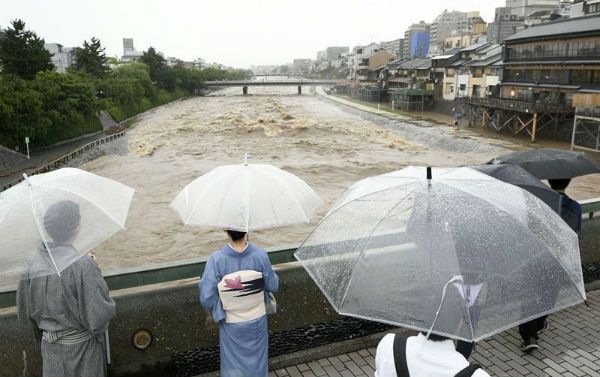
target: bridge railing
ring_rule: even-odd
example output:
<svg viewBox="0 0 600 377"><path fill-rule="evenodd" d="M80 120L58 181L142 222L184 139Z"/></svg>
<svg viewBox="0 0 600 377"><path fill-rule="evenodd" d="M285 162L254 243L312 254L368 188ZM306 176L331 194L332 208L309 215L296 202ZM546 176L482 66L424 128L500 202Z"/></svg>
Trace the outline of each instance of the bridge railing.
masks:
<svg viewBox="0 0 600 377"><path fill-rule="evenodd" d="M345 80L319 80L303 79L297 80L234 80L212 81L205 81L204 86L243 86L250 85L248 86L259 85L333 85L345 82Z"/></svg>

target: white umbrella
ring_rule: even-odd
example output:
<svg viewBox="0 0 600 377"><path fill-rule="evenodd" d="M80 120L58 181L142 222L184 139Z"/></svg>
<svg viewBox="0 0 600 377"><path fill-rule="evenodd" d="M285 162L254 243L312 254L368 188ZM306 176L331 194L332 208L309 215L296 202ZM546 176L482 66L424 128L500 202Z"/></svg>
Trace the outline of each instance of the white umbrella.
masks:
<svg viewBox="0 0 600 377"><path fill-rule="evenodd" d="M261 164L244 164L221 166L201 176L186 186L177 196L170 205L179 215L186 225L204 226L248 232L252 230L268 229L310 222L309 221L314 212L322 203L321 199L311 187L298 177L271 165Z"/></svg>
<svg viewBox="0 0 600 377"><path fill-rule="evenodd" d="M35 277L61 273L66 267L123 228L134 192L132 188L106 178L73 168L64 168L49 173L26 177L25 181L0 194L0 286L14 284L24 277Z"/></svg>

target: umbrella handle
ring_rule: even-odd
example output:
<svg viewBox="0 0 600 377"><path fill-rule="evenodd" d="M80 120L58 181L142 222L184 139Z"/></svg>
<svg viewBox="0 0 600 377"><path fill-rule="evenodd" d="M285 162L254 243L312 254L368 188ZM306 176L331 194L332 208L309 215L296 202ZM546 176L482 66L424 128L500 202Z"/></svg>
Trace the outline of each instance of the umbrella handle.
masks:
<svg viewBox="0 0 600 377"><path fill-rule="evenodd" d="M463 277L460 275L456 275L453 277L444 285L440 304L437 310L432 324L426 335L426 339L429 339L429 337L437 321L440 312L444 302L447 288L450 284L458 281L463 282Z"/></svg>

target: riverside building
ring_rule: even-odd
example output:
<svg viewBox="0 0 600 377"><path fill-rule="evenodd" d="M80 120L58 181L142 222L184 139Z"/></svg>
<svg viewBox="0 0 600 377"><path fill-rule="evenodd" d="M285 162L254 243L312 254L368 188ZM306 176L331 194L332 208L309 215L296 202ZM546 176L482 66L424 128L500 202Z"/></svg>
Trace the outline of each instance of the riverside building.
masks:
<svg viewBox="0 0 600 377"><path fill-rule="evenodd" d="M430 35L430 25L421 20L420 23L412 24L405 33L404 58L411 58L425 57L429 55Z"/></svg>
<svg viewBox="0 0 600 377"><path fill-rule="evenodd" d="M489 98L481 99L469 98L465 101L470 107L471 120L484 126L491 125L498 130L505 128L512 128L514 134L528 133L535 142L537 132L551 125L557 137L565 139L565 135L570 133L568 125L572 125L575 112L573 101L575 95L585 93L600 93L600 16L588 16L571 19L564 19L535 26L518 33L505 39L503 50L503 72L499 98Z"/></svg>
<svg viewBox="0 0 600 377"><path fill-rule="evenodd" d="M63 45L56 43L45 43L44 46L45 49L52 54L51 61L54 66L55 71L61 73L65 73L69 67L73 64L75 55L75 48L71 47L64 47Z"/></svg>

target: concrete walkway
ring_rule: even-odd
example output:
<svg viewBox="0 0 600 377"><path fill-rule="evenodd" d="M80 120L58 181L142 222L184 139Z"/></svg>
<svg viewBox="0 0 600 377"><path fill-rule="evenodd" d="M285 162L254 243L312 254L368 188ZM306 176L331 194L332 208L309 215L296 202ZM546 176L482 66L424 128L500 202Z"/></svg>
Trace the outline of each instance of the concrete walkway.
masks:
<svg viewBox="0 0 600 377"><path fill-rule="evenodd" d="M42 149L31 152L31 160L21 159L17 161L8 161L0 166L0 185L6 184L22 176L22 173L34 170L51 162L79 148L84 145L106 136L103 132L98 132L93 134L87 135Z"/></svg>
<svg viewBox="0 0 600 377"><path fill-rule="evenodd" d="M600 290L588 292L589 308L582 305L565 310L550 317L550 330L541 335L540 349L527 356L519 350L520 339L516 329L509 330L479 343L469 361L479 363L492 376L504 376L508 377L529 376L576 377L574 376L600 377ZM342 377L374 376L376 347L372 347L357 351L320 359L273 371L269 375L273 377L313 377L317 376Z"/></svg>

